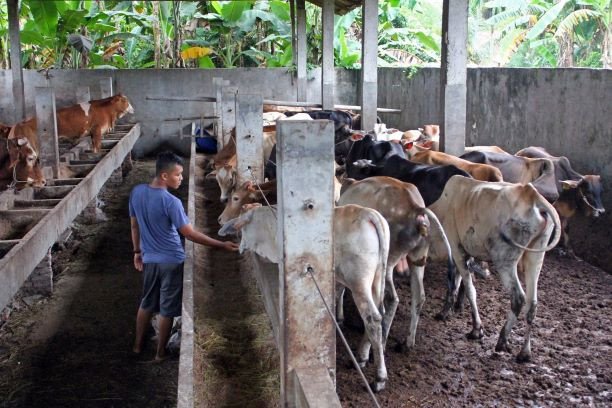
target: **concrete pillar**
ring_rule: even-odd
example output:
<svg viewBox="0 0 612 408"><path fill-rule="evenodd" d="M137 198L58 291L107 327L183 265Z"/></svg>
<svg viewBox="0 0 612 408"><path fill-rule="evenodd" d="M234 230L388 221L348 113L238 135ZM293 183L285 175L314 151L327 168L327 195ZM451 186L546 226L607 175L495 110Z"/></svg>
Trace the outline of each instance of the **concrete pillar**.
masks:
<svg viewBox="0 0 612 408"><path fill-rule="evenodd" d="M101 99L107 98L113 96L113 81L112 77L108 77L100 80L100 91Z"/></svg>
<svg viewBox="0 0 612 408"><path fill-rule="evenodd" d="M292 53L292 61L293 65L297 66L297 45L296 22L296 0L288 0L290 8L291 31Z"/></svg>
<svg viewBox="0 0 612 408"><path fill-rule="evenodd" d="M377 112L377 42L378 20L378 0L364 0L362 8L362 24L363 28L362 37L362 61L361 76L362 80L361 93L361 125L363 130L369 131L373 129L376 122Z"/></svg>
<svg viewBox="0 0 612 408"><path fill-rule="evenodd" d="M334 58L334 49L333 45L334 35L334 16L335 0L324 0L322 11L323 39L322 44L323 53L322 58L322 109L326 110L330 110L334 108L334 93L335 81Z"/></svg>
<svg viewBox="0 0 612 408"><path fill-rule="evenodd" d="M305 0L297 0L297 45L297 101L307 101L307 86L306 82L307 72L307 54L306 31L306 19Z"/></svg>
<svg viewBox="0 0 612 408"><path fill-rule="evenodd" d="M79 103L85 103L90 101L91 99L89 86L78 86L76 90L76 102Z"/></svg>
<svg viewBox="0 0 612 408"><path fill-rule="evenodd" d="M468 19L468 0L444 0L443 5L442 40L441 68L440 107L441 117L439 122L440 126L440 150L447 153L458 156L464 153L466 136L467 108L467 41Z"/></svg>
<svg viewBox="0 0 612 408"><path fill-rule="evenodd" d="M217 145L219 150L223 147L222 128L222 111L221 107L222 95L222 90L224 86L230 86L230 80L225 80L220 77L213 77L213 87L215 99L215 115L217 118L214 122L214 133L217 138Z"/></svg>
<svg viewBox="0 0 612 408"><path fill-rule="evenodd" d="M332 121L281 121L277 123L278 235L283 256L279 265L280 279L280 315L281 397L283 406L296 406L295 378L292 371L297 368L323 365L335 383L335 336L334 327L308 270L312 271L327 303L334 309L333 234L333 179L334 174L333 153L334 127Z"/></svg>
<svg viewBox="0 0 612 408"><path fill-rule="evenodd" d="M263 99L261 95L251 94L237 94L236 99L236 141L237 163L237 181L239 186L248 180L258 183L263 181L264 162L263 159L263 129L262 125Z"/></svg>
<svg viewBox="0 0 612 408"><path fill-rule="evenodd" d="M222 146L225 146L229 141L231 137L232 131L235 127L236 122L235 107L236 94L239 89L235 86L227 86L222 88L221 108L222 118Z"/></svg>
<svg viewBox="0 0 612 408"><path fill-rule="evenodd" d="M41 167L50 167L52 170L52 178L59 178L59 152L57 130L56 115L55 96L53 88L47 87L35 87L36 94L35 98L37 127L38 145Z"/></svg>
<svg viewBox="0 0 612 408"><path fill-rule="evenodd" d="M21 53L19 15L19 0L7 0L9 29L10 51L10 59L12 75L12 98L15 111L14 118L15 122L20 122L25 119L25 105L24 88L23 73L21 63Z"/></svg>
<svg viewBox="0 0 612 408"><path fill-rule="evenodd" d="M50 296L53 291L53 279L52 260L51 249L49 249L42 261L38 264L24 283L22 287L22 292L26 295L33 295L37 294L46 296Z"/></svg>

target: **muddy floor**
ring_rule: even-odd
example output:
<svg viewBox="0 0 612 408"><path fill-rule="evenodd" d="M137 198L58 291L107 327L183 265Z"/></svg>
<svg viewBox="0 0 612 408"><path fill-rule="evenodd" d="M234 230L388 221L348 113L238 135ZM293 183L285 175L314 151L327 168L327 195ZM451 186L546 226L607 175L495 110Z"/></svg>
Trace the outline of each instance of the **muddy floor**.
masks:
<svg viewBox="0 0 612 408"><path fill-rule="evenodd" d="M426 299L417 333L416 348L405 354L393 350L399 339L408 334L410 286L408 279L396 278L400 299L400 304L385 353L389 378L386 389L376 396L383 407L534 406L602 406L612 405L612 275L581 261L570 260L548 253L540 278L538 296L539 300L532 344L532 362L520 364L514 361L519 350L525 327L523 322L517 323L510 339L512 354L494 352L497 338L510 306L509 298L502 289L498 275L476 282L479 309L486 333L484 339L477 341L466 340L465 334L471 329L470 307L466 304L464 311L445 322L436 321L434 317L442 306L445 286L445 270L439 266L427 269L425 280ZM337 389L344 407L371 406L371 401L355 371L348 368L350 359L340 343L337 348ZM357 345L360 337L357 320L352 320L345 329L351 345ZM375 375L371 365L366 372L371 381Z"/></svg>
<svg viewBox="0 0 612 408"><path fill-rule="evenodd" d="M176 405L178 357L156 365L149 362L154 356L154 343L150 343L142 359L136 360L131 356L136 314L141 288L141 274L134 269L128 211L128 199L131 188L138 183L149 182L154 173L154 159L134 162L134 167L120 186L106 186L100 195L108 221L95 224L86 224L81 216L77 218L72 236L63 250L53 252L53 261L55 290L50 298L29 297L15 301L7 323L0 327L0 407L168 407ZM177 192L181 198L186 199L186 187Z"/></svg>

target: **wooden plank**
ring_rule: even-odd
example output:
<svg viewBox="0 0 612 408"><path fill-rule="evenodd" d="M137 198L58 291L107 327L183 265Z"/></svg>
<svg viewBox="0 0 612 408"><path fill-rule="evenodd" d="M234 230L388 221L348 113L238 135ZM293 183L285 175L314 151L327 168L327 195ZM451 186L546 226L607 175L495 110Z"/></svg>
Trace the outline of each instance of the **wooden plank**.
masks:
<svg viewBox="0 0 612 408"><path fill-rule="evenodd" d="M280 297L281 347L281 397L283 406L295 406L295 381L291 372L294 368L322 365L335 374L335 333L332 321L326 311L309 271L315 276L325 299L333 309L334 297L333 248L333 141L334 129L332 121L317 120L313 121L277 121L278 234L283 256L278 270L281 275Z"/></svg>
<svg viewBox="0 0 612 408"><path fill-rule="evenodd" d="M264 99L263 103L266 105L284 106L301 107L322 108L322 104L313 102L286 101L276 100ZM353 105L345 105L335 104L333 109L349 110L361 111L361 106ZM403 111L400 109L384 108L377 108L377 112L388 113L400 113Z"/></svg>
<svg viewBox="0 0 612 408"><path fill-rule="evenodd" d="M263 109L262 96L253 94L237 94L236 99L236 143L237 165L237 181L239 185L249 180L258 183L263 182L264 165L263 158L263 136L262 117Z"/></svg>

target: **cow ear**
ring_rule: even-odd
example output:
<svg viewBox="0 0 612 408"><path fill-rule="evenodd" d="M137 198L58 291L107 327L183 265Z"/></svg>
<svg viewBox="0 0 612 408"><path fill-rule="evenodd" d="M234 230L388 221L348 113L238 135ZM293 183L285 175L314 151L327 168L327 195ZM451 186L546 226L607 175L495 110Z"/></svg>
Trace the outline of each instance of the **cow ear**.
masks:
<svg viewBox="0 0 612 408"><path fill-rule="evenodd" d="M415 143L411 141L411 142L406 143L404 144L404 148L405 150L409 150L413 148L414 144Z"/></svg>
<svg viewBox="0 0 612 408"><path fill-rule="evenodd" d="M351 133L350 139L355 142L356 141L362 140L365 137L362 134L354 133L352 135Z"/></svg>
<svg viewBox="0 0 612 408"><path fill-rule="evenodd" d="M573 180L559 180L562 186L562 189L566 191L569 190L576 188L578 186L578 182Z"/></svg>
<svg viewBox="0 0 612 408"><path fill-rule="evenodd" d="M241 189L248 190L250 190L252 185L252 181L248 180L249 181L246 181L242 184Z"/></svg>

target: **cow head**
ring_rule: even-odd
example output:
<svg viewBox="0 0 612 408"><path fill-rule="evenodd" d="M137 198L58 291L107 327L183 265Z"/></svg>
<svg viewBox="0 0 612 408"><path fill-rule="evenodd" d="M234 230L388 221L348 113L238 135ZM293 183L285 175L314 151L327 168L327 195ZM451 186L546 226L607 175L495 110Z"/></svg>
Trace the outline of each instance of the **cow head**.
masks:
<svg viewBox="0 0 612 408"><path fill-rule="evenodd" d="M601 184L601 179L599 175L585 175L579 180L571 180L561 181L563 191L572 191L576 193L576 205L582 210L584 215L596 217L605 213L605 209L603 206L601 199L601 193L603 192L603 188Z"/></svg>
<svg viewBox="0 0 612 408"><path fill-rule="evenodd" d="M134 110L132 106L127 97L122 94L117 94L112 97L111 102L115 108L118 113L118 118L121 118L127 114L133 114Z"/></svg>
<svg viewBox="0 0 612 408"><path fill-rule="evenodd" d="M4 124L0 123L0 138L8 138L9 133L10 133L12 127Z"/></svg>
<svg viewBox="0 0 612 408"><path fill-rule="evenodd" d="M7 148L9 153L9 170L13 175L13 180L16 184L16 188L21 189L29 185L36 187L42 187L47 183L42 171L37 153L27 138L22 137L20 138L12 138L6 139Z"/></svg>
<svg viewBox="0 0 612 408"><path fill-rule="evenodd" d="M215 176L220 188L221 192L220 199L221 203L226 203L236 184L236 180L237 176L234 166L228 164L224 164L215 170L216 173Z"/></svg>
<svg viewBox="0 0 612 408"><path fill-rule="evenodd" d="M270 191L261 191L255 187L251 181L247 181L233 191L231 197L224 210L218 218L219 225L223 225L230 220L239 216L245 205L258 202L264 199L264 195Z"/></svg>

